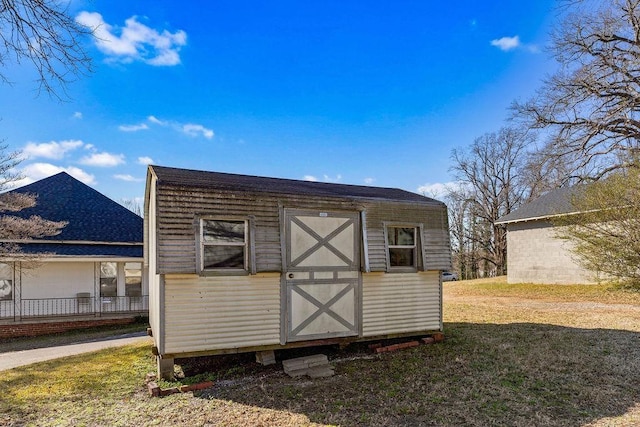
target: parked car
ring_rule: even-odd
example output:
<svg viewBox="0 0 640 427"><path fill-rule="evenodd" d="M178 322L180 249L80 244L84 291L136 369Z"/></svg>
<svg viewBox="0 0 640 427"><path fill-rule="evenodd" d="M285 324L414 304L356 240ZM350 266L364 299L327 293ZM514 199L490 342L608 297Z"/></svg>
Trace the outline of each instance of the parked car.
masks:
<svg viewBox="0 0 640 427"><path fill-rule="evenodd" d="M456 274L458 273L445 271L445 272L442 273L442 281L454 281L458 280L458 275Z"/></svg>

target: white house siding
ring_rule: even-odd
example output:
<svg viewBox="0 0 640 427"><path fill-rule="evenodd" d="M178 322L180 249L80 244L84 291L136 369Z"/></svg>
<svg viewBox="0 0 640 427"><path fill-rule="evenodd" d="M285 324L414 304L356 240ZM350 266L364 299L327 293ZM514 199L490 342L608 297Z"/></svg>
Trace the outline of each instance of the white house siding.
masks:
<svg viewBox="0 0 640 427"><path fill-rule="evenodd" d="M23 270L21 277L21 299L70 298L75 297L77 293L84 292L89 292L93 297L95 289L95 262L47 262L41 264L36 268Z"/></svg>
<svg viewBox="0 0 640 427"><path fill-rule="evenodd" d="M278 344L280 339L280 273L262 273L252 276L201 277L196 275L164 275L164 319L171 320L164 323L164 354L175 354L222 349L229 349L265 345Z"/></svg>
<svg viewBox="0 0 640 427"><path fill-rule="evenodd" d="M441 288L439 276L439 272L431 271L422 273L373 273L363 274L363 337L411 332L441 330Z"/></svg>
<svg viewBox="0 0 640 427"><path fill-rule="evenodd" d="M558 228L545 221L531 221L527 222L508 224L507 233L508 258L507 263L509 283L573 284L578 283L594 283L593 275L581 267L575 260L571 248L571 242L557 238Z"/></svg>

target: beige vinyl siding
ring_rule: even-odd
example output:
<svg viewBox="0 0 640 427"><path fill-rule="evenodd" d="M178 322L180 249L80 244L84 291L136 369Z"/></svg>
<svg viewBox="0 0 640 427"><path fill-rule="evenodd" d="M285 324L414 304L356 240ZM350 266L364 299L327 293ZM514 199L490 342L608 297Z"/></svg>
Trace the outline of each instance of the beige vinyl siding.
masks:
<svg viewBox="0 0 640 427"><path fill-rule="evenodd" d="M157 258L157 243L156 228L157 226L156 213L157 215L155 194L156 188L156 179L152 175L148 181L148 188L149 196L146 201L145 224L144 234L145 242L145 265L148 266L149 306L149 322L153 334L154 346L159 347L162 342L161 317L161 299L160 276L156 274Z"/></svg>
<svg viewBox="0 0 640 427"><path fill-rule="evenodd" d="M278 344L280 340L280 275L276 273L262 273L252 276L216 277L202 277L195 275L166 275L164 284L165 294L165 319L169 320L165 326L165 338L164 353L171 354Z"/></svg>
<svg viewBox="0 0 640 427"><path fill-rule="evenodd" d="M363 300L362 309L364 337L411 332L441 330L441 287L438 271L419 273L371 273L363 274Z"/></svg>
<svg viewBox="0 0 640 427"><path fill-rule="evenodd" d="M449 270L451 266L451 260L447 213L445 206L440 204L422 205L422 204L380 202L366 204L366 222L369 263L371 271L386 271L387 267L386 258L387 254L384 236L384 222L396 222L412 224L421 224L423 232L421 236L421 240L425 256L425 270Z"/></svg>
<svg viewBox="0 0 640 427"><path fill-rule="evenodd" d="M202 216L239 217L251 218L255 232L252 236L257 272L273 272L282 270L280 231L280 208L341 210L346 211L365 211L369 263L372 271L386 271L386 255L383 221L398 221L422 224L424 248L426 259L425 270L446 270L451 268L446 207L439 203L416 204L385 201L347 201L339 199L318 200L312 197L279 196L244 192L226 192L187 187L160 185L155 193L150 194L157 199L157 211L161 213L157 219L157 241L158 273L196 273L196 239L198 218Z"/></svg>
<svg viewBox="0 0 640 427"><path fill-rule="evenodd" d="M425 266L425 270L450 270L452 267L449 234L448 228L441 229L431 228L424 228L423 237L426 264ZM446 212L442 214L446 216Z"/></svg>
<svg viewBox="0 0 640 427"><path fill-rule="evenodd" d="M152 333L154 344L160 350L163 342L162 336L163 332L162 330L163 322L161 322L162 299L161 296L161 285L160 287L161 276L150 274L149 277L149 323Z"/></svg>
<svg viewBox="0 0 640 427"><path fill-rule="evenodd" d="M280 207L308 208L321 206L322 209L330 209L357 211L358 207L343 201L317 201L310 198L306 199L286 196L276 197L265 194L255 194L244 192L224 192L169 186L161 186L157 193L158 212L162 212L158 219L158 273L196 273L196 237L199 217L237 217L251 218L255 232L252 236L257 272L274 272L282 270L280 231Z"/></svg>
<svg viewBox="0 0 640 427"><path fill-rule="evenodd" d="M231 195L211 192L189 191L177 191L171 190L158 195L158 203L163 213L159 221L159 240L162 244L158 247L161 272L178 273L194 273L196 269L196 243L195 239L198 229L198 218L202 216L213 217L253 217L256 231L254 237L256 264L259 271L279 271L281 268L279 231L279 217L277 203L265 203L245 193L239 193Z"/></svg>

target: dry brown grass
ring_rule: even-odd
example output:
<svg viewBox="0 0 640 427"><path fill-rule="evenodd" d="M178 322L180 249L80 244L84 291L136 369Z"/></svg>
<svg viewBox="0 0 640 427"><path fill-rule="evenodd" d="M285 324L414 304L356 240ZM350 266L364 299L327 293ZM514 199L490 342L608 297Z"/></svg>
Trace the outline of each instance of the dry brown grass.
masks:
<svg viewBox="0 0 640 427"><path fill-rule="evenodd" d="M280 367L260 367L245 357L218 359L209 366L217 382L213 389L156 399L147 397L143 385L143 373L153 369L153 360L147 347L127 347L14 370L0 377L0 425L205 425L242 426L357 425L520 426L640 426L640 305L636 295L619 289L582 290L569 287L557 289L528 284L509 288L501 282L459 283L445 284L445 343L372 356L362 344L342 351L334 348L313 349L329 355L337 375L324 379L291 379L282 373ZM278 355L291 358L293 353Z"/></svg>
<svg viewBox="0 0 640 427"><path fill-rule="evenodd" d="M513 285L507 284L506 275L495 278L490 278L456 282L446 282L444 286L445 296L451 299L460 297L468 300L485 297L494 298L501 297L554 302L592 302L614 304L629 304L640 305L640 292L617 284L610 284L584 285L580 284L558 285L534 284L521 284Z"/></svg>

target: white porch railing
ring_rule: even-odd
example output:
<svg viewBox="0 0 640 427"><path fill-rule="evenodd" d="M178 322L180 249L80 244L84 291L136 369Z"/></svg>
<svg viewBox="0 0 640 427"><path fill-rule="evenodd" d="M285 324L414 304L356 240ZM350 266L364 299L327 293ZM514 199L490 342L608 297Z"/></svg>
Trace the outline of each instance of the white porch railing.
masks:
<svg viewBox="0 0 640 427"><path fill-rule="evenodd" d="M91 297L80 295L76 297L61 298L23 299L18 302L12 301L0 301L0 319L45 317L91 315L123 313L144 313L148 311L148 296ZM19 310L17 310L16 304L19 304Z"/></svg>
<svg viewBox="0 0 640 427"><path fill-rule="evenodd" d="M0 319L3 318L14 317L14 308L15 302L12 300L0 300Z"/></svg>

